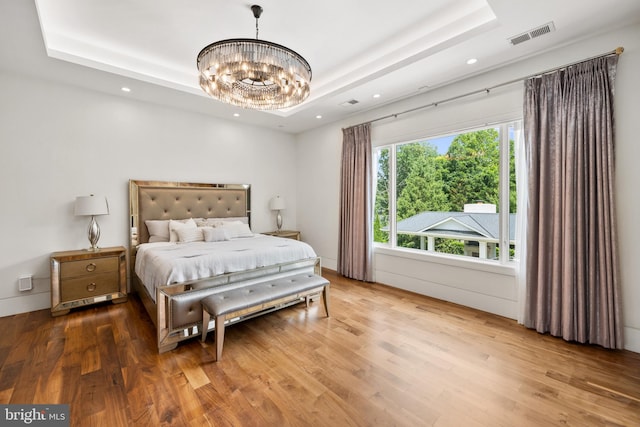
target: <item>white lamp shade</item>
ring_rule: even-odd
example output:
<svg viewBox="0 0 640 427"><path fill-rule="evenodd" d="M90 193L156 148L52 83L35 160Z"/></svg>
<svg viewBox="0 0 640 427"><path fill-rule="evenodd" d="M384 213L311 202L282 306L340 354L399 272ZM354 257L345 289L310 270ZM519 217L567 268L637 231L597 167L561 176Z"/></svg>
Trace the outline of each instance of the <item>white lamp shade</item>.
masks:
<svg viewBox="0 0 640 427"><path fill-rule="evenodd" d="M278 196L271 198L269 205L270 210L284 210L286 206L284 199L279 196Z"/></svg>
<svg viewBox="0 0 640 427"><path fill-rule="evenodd" d="M80 196L76 198L75 203L74 211L74 215L79 216L102 215L109 215L109 210L108 203L106 197L90 195L91 196Z"/></svg>

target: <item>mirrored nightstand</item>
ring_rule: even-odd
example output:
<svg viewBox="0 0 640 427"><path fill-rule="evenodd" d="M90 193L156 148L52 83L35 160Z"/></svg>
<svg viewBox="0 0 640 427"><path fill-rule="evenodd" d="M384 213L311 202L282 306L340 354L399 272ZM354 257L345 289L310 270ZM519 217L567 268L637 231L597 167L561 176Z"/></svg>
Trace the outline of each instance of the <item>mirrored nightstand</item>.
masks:
<svg viewBox="0 0 640 427"><path fill-rule="evenodd" d="M283 230L279 231L275 231L265 232L261 234L279 237L288 238L297 240L301 240L301 235L300 231L290 230Z"/></svg>
<svg viewBox="0 0 640 427"><path fill-rule="evenodd" d="M110 301L114 303L125 302L127 298L126 263L126 248L120 247L102 248L96 251L78 250L56 252L51 255L51 315L56 316L67 314L71 308L83 306L105 301Z"/></svg>

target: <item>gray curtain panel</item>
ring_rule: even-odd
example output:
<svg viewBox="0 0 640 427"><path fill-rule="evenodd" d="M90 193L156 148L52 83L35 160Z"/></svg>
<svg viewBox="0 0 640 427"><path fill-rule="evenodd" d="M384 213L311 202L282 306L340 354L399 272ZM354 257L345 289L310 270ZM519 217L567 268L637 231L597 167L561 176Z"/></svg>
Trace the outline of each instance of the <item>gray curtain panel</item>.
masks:
<svg viewBox="0 0 640 427"><path fill-rule="evenodd" d="M524 323L527 327L571 341L596 344L609 348L623 348L623 338L620 308L620 293L614 189L614 123L613 100L617 59L616 55L589 60L552 73L529 79L525 83L524 121L529 187L527 246L527 297Z"/></svg>
<svg viewBox="0 0 640 427"><path fill-rule="evenodd" d="M343 138L341 172L339 241L338 246L338 273L350 278L369 282L373 282L372 223L372 169L371 124L367 123L343 129Z"/></svg>

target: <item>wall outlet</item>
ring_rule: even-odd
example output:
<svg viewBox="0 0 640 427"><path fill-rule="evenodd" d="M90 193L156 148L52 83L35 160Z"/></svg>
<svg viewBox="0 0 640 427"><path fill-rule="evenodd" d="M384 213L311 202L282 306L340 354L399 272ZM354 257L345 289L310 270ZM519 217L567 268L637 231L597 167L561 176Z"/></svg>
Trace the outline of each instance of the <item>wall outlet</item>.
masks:
<svg viewBox="0 0 640 427"><path fill-rule="evenodd" d="M18 287L19 291L28 291L33 289L33 285L32 281L33 277L32 275L28 275L26 276L22 276L18 278Z"/></svg>

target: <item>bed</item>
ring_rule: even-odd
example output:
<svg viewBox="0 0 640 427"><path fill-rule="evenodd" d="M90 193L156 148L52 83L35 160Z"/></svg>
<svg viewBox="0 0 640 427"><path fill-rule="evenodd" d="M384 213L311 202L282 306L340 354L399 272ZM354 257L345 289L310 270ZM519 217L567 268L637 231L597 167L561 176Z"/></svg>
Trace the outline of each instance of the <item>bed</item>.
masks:
<svg viewBox="0 0 640 427"><path fill-rule="evenodd" d="M129 180L130 204L130 263L131 287L139 296L146 310L156 327L159 353L171 350L181 341L200 335L203 327L209 329L210 325L202 325L202 308L200 302L205 296L269 279L276 279L307 272L321 274L320 260L310 246L303 242L258 234L251 232L250 185L240 184L212 184ZM268 311L283 308L302 301L291 301L278 307L271 307ZM266 314L262 311L251 316Z"/></svg>

